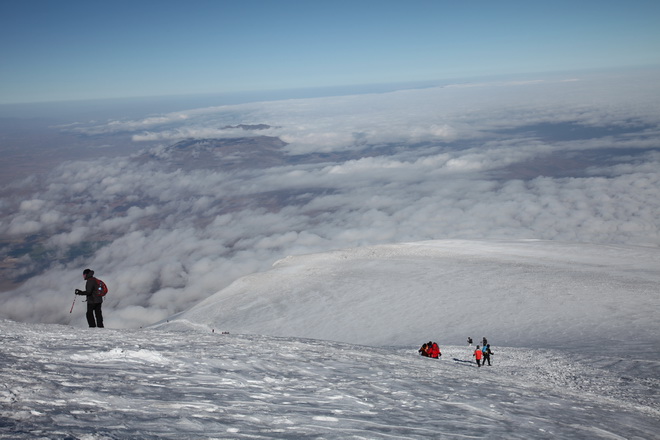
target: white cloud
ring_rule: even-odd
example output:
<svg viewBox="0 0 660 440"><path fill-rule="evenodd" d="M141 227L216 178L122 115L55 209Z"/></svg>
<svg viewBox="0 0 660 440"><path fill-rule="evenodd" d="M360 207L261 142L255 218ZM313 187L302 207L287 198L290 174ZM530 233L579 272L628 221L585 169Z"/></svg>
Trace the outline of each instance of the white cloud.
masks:
<svg viewBox="0 0 660 440"><path fill-rule="evenodd" d="M586 242L660 245L660 153L632 154L633 150L657 149L660 118L658 85L626 83L615 89L603 79L585 79L575 82L552 81L416 90L386 94L274 102L189 111L127 123L107 124L97 130L133 130L142 137L146 126L157 139L174 139L180 136L216 136L227 125L264 123L272 125L267 134L289 140L287 154L329 153L323 162L231 170L171 168L163 164L172 156L163 145L150 150L163 162L122 157L65 163L46 176L46 183L25 198L26 188L2 205L1 233L19 236L44 231L48 233L47 245L62 254L74 247L91 251L63 267L57 265L1 298L12 298L1 314L23 320L64 322L69 318L66 303L73 289L80 286L79 270L90 266L112 289L105 307L114 326L137 326L182 310L226 286L239 277L265 269L283 256L371 244L446 238L533 238ZM549 173L518 180L507 167L530 163L524 170L560 159L559 169L566 164L568 154L587 151L606 152L614 148L631 149L631 155L604 163L585 161L578 177L554 177ZM646 125L633 133L555 141L534 136L528 129L538 123L628 127ZM32 305L45 289L52 289L59 305L36 310Z"/></svg>
<svg viewBox="0 0 660 440"><path fill-rule="evenodd" d="M20 208L18 208L22 211L34 212L42 210L46 204L47 203L43 200L35 199L31 200L27 200L20 203Z"/></svg>
<svg viewBox="0 0 660 440"><path fill-rule="evenodd" d="M31 220L24 216L18 216L13 218L9 224L8 231L9 235L27 235L36 233L41 231L42 227L41 223L35 220Z"/></svg>

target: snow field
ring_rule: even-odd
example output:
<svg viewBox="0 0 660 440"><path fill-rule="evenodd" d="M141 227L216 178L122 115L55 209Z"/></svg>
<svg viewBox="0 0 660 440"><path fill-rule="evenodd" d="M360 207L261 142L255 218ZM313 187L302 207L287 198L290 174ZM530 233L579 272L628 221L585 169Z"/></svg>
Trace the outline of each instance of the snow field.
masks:
<svg viewBox="0 0 660 440"><path fill-rule="evenodd" d="M577 244L533 240L501 241L438 240L433 241L374 246L286 258L276 263L271 270L245 277L160 325L166 328L181 320L214 328L229 328L232 332L310 338L378 346L416 344L423 334L457 346L471 336L478 342L483 335L500 345L527 347L574 349L598 354L605 351L635 360L642 353L650 353L654 361L660 358L660 330L659 319L660 252L655 248Z"/></svg>
<svg viewBox="0 0 660 440"><path fill-rule="evenodd" d="M94 329L0 321L0 438L13 439L335 439L495 438L518 439L654 439L660 427L660 324L657 318L660 253L652 247L590 245L539 241L477 241L449 240L358 248L282 259L271 270L241 279L192 308L148 328L132 330ZM484 334L493 346L493 366L475 367L471 348L461 344L471 335L477 344ZM430 339L439 342L443 355L440 360L419 357L416 349ZM109 317L114 307L110 296L103 307Z"/></svg>
<svg viewBox="0 0 660 440"><path fill-rule="evenodd" d="M82 329L53 325L31 325L0 320L0 336L2 340L0 406L0 439L140 439L184 438L207 439L250 438L514 438L651 438L658 427L657 378L631 379L632 387L612 374L559 351L494 347L493 367L475 367L469 346L443 346L440 360L419 357L417 347L379 348L316 340L190 331Z"/></svg>

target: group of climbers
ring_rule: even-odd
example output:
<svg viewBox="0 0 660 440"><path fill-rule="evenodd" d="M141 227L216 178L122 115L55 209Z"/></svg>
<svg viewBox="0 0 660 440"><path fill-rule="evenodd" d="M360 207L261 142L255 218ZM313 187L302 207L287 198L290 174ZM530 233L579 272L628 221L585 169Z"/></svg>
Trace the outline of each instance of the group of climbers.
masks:
<svg viewBox="0 0 660 440"><path fill-rule="evenodd" d="M429 343L424 343L418 351L422 356L434 358L439 359L442 354L437 343L432 341L427 342Z"/></svg>
<svg viewBox="0 0 660 440"><path fill-rule="evenodd" d="M478 367L485 366L487 361L489 366L491 366L491 357L492 352L490 348L490 345L485 337L483 337L482 342L482 348L478 344L475 350L472 355L475 359ZM468 343L471 347L472 343L472 338L468 336Z"/></svg>
<svg viewBox="0 0 660 440"><path fill-rule="evenodd" d="M487 361L489 366L491 366L491 362L490 357L492 353L489 343L485 345L482 349L478 344L473 354L474 358L475 356L476 362L478 367L485 366Z"/></svg>
<svg viewBox="0 0 660 440"><path fill-rule="evenodd" d="M491 364L491 357L492 353L490 345L485 337L482 338L482 346L478 345L472 354L476 361L478 367L485 366L487 361L489 367ZM434 358L438 359L442 355L437 342L429 341L428 343L424 343L418 351L421 356ZM468 337L468 344L471 348L473 341L471 337Z"/></svg>

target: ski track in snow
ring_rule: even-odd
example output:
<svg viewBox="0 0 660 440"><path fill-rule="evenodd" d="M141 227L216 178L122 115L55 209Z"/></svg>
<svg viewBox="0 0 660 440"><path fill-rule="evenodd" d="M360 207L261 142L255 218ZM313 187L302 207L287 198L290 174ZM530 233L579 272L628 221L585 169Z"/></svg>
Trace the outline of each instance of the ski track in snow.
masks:
<svg viewBox="0 0 660 440"><path fill-rule="evenodd" d="M0 321L2 348L0 356L0 439L275 439L279 438L350 439L478 438L537 439L655 439L660 425L658 361L621 372L613 359L582 357L570 351L494 347L493 366L478 368L472 360L470 347L444 346L441 360L419 357L416 347L378 348L317 340L190 331L83 329L54 325L39 325Z"/></svg>

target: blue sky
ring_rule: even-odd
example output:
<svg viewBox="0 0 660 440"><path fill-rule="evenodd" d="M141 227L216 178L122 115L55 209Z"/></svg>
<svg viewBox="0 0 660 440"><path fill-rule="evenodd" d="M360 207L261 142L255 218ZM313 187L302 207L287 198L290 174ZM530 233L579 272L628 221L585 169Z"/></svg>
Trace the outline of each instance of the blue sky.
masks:
<svg viewBox="0 0 660 440"><path fill-rule="evenodd" d="M660 64L660 1L468 1L283 1L65 1L3 0L0 5L0 103L30 102L266 90L360 84L439 80L449 78L550 71L653 65Z"/></svg>

